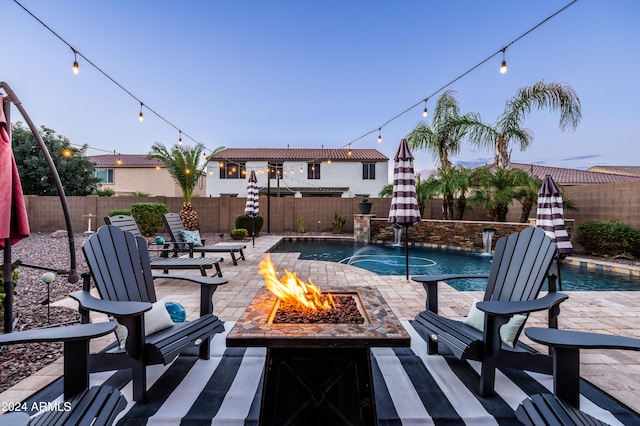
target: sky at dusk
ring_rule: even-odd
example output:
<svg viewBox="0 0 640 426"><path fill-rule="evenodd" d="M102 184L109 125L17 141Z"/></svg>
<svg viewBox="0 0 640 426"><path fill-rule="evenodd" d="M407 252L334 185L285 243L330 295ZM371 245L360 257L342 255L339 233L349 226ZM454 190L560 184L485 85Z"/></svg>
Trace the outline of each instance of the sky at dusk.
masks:
<svg viewBox="0 0 640 426"><path fill-rule="evenodd" d="M0 80L9 83L35 123L53 129L76 145L89 144L88 156L110 152L146 155L154 141L173 146L182 130L184 144L202 143L208 151L218 147L346 147L378 149L390 158L390 168L399 142L421 121L424 104L420 102L566 5L570 0L510 0L302 1L286 0L192 1L179 2L141 0L137 1L23 0L18 1L78 51L161 117L143 107L145 121L139 122L140 103L79 56L80 73L72 74L73 50L11 0L0 0L0 15L4 49L0 63ZM506 49L507 75L499 74L500 53L447 88L455 91L462 113L477 112L486 123L494 123L517 90L541 80L571 84L582 102L583 119L575 132L561 132L558 113L535 111L524 123L535 135L532 146L525 152L514 149L511 161L581 169L596 165L640 165L637 124L640 116L640 2L636 0L580 0ZM466 143L452 162L470 167L493 161L493 153ZM425 174L434 168L434 159L427 152L415 151L416 170ZM417 102L417 106L382 127L382 144L377 143L378 128ZM441 91L426 103L431 111ZM14 107L12 121L24 121Z"/></svg>

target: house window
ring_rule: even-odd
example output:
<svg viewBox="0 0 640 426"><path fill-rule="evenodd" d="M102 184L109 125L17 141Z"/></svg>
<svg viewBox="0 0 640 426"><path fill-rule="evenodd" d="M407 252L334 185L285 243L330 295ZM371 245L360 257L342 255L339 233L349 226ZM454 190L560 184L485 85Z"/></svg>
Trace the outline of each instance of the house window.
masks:
<svg viewBox="0 0 640 426"><path fill-rule="evenodd" d="M320 179L320 163L308 163L308 167L307 171L308 175L307 178L310 179Z"/></svg>
<svg viewBox="0 0 640 426"><path fill-rule="evenodd" d="M246 175L246 169L244 163L232 163L230 162L226 163L220 162L220 170L219 179L243 179Z"/></svg>
<svg viewBox="0 0 640 426"><path fill-rule="evenodd" d="M114 169L95 169L94 172L94 176L100 179L100 183L103 184L113 184L114 182Z"/></svg>
<svg viewBox="0 0 640 426"><path fill-rule="evenodd" d="M269 178L272 179L282 178L283 174L283 163L270 163L272 162L268 163L269 173Z"/></svg>
<svg viewBox="0 0 640 426"><path fill-rule="evenodd" d="M363 163L362 166L362 171L363 171L362 175L362 179L365 180L375 180L375 163Z"/></svg>

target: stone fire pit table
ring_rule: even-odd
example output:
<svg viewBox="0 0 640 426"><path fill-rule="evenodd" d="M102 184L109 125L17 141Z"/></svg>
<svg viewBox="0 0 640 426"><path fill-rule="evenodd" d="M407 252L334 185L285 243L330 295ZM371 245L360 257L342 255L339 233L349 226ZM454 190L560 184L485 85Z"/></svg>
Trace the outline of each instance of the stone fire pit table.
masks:
<svg viewBox="0 0 640 426"><path fill-rule="evenodd" d="M369 287L343 287L321 290L336 295L350 295L354 298L365 321L363 324L272 324L271 320L278 308L279 300L265 288L261 289L229 333L226 342L228 347L267 347L260 418L261 425L338 425L342 424L365 425L377 424L377 417L371 367L371 347L410 347L410 336L377 290Z"/></svg>

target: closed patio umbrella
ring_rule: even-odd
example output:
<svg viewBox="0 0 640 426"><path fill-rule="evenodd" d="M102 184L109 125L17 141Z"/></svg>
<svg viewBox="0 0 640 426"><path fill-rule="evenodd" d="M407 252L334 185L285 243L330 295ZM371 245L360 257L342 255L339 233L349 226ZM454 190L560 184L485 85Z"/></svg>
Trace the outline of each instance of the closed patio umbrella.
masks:
<svg viewBox="0 0 640 426"><path fill-rule="evenodd" d="M394 158L394 173L393 192L388 221L395 226L405 227L405 256L406 278L407 280L409 277L408 232L408 228L421 220L421 217L416 195L416 183L413 162L414 158L410 150L406 139L402 139Z"/></svg>
<svg viewBox="0 0 640 426"><path fill-rule="evenodd" d="M560 272L560 258L565 257L573 252L573 248L565 224L564 219L562 193L550 175L546 175L544 179L538 194L537 212L536 219L536 226L541 227L550 238L557 244L558 252L558 263L559 289L562 290Z"/></svg>
<svg viewBox="0 0 640 426"><path fill-rule="evenodd" d="M252 218L252 244L255 245L255 220L259 213L259 190L257 184L257 178L256 174L253 169L250 174L247 192L248 190L245 210L244 214Z"/></svg>
<svg viewBox="0 0 640 426"><path fill-rule="evenodd" d="M3 250L3 283L5 296L4 301L4 332L11 332L13 327L13 314L12 297L13 293L12 272L11 246L24 238L29 236L30 232L24 197L8 131L10 125L3 110L8 109L9 105L1 95L2 105L0 112L0 246Z"/></svg>

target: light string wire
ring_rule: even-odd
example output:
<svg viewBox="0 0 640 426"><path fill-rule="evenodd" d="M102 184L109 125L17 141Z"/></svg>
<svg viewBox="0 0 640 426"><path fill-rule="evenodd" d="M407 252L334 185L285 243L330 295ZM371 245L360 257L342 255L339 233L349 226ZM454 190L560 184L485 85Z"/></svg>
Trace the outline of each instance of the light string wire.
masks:
<svg viewBox="0 0 640 426"><path fill-rule="evenodd" d="M380 134L382 129L424 102L433 97L469 74L496 56L504 52L511 46L555 17L577 2L579 0L573 0L554 13L550 15L505 45L500 49L445 84L429 95L421 99L386 121L381 125L346 143L338 148L329 149L327 155L306 161L309 163L314 163L322 160L331 158L330 154L353 144L376 132ZM54 35L71 49L73 53L78 55L131 97L137 101L149 111L183 135L202 147L206 150L213 151L188 134L183 131L177 126L142 101L108 74L96 65L48 26L25 7L17 0L12 0L19 6ZM240 166L240 163L221 157L217 157L216 161L223 161ZM261 170L265 167L259 167L255 169ZM112 152L106 150L101 151ZM92 149L97 148L88 147Z"/></svg>
<svg viewBox="0 0 640 426"><path fill-rule="evenodd" d="M150 112L180 133L194 142L198 145L211 152L214 152L193 137L183 131L177 126L147 104L141 100L130 91L108 74L102 69L74 47L51 28L44 22L36 16L17 0L13 0L16 4L32 17L72 50L75 55L79 56L132 98L136 100L141 105L141 112L143 107ZM91 147L93 149L99 149Z"/></svg>

